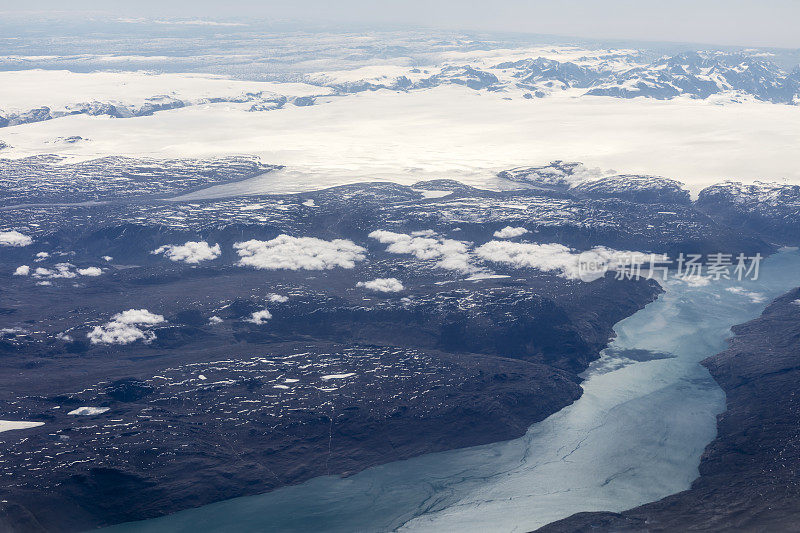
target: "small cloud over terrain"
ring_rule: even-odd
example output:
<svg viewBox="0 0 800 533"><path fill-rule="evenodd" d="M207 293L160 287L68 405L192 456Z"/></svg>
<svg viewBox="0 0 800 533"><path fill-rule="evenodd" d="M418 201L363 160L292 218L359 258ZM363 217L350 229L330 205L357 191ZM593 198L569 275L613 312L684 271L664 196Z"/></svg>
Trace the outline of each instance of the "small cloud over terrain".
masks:
<svg viewBox="0 0 800 533"><path fill-rule="evenodd" d="M272 314L266 309L264 309L259 311L253 312L250 317L245 321L258 325L262 325L268 320L272 318Z"/></svg>
<svg viewBox="0 0 800 533"><path fill-rule="evenodd" d="M150 331L146 331L141 328L166 322L162 315L152 313L145 309L130 309L112 316L111 321L101 326L95 326L87 336L93 344L129 344L142 339L146 344L155 339L155 334Z"/></svg>
<svg viewBox="0 0 800 533"><path fill-rule="evenodd" d="M356 263L365 259L365 249L348 240L340 239L329 241L311 237L293 237L286 235L280 235L274 239L268 241L252 240L244 242L235 243L234 247L241 258L237 263L241 266L250 266L258 269L273 270L283 269L290 270L326 270L338 267L349 269L354 267Z"/></svg>
<svg viewBox="0 0 800 533"><path fill-rule="evenodd" d="M155 255L162 254L173 262L183 262L189 264L197 264L203 261L212 260L220 256L221 252L219 244L210 245L204 241L189 241L182 245L163 245L150 253Z"/></svg>
<svg viewBox="0 0 800 533"><path fill-rule="evenodd" d="M504 264L517 268L533 268L548 272L556 272L562 277L569 279L583 279L580 262L589 259L593 262L607 265L607 270L614 270L634 260L639 263L644 261L643 254L597 247L585 252L580 253L560 244L552 243L541 244L531 243L520 243L504 241L490 241L475 249L476 256L486 261ZM589 281L601 276L606 270L602 270L599 274L584 280Z"/></svg>
<svg viewBox="0 0 800 533"><path fill-rule="evenodd" d="M515 227L507 226L493 233L494 238L507 239L517 237L522 235L528 233L528 230L522 227Z"/></svg>
<svg viewBox="0 0 800 533"><path fill-rule="evenodd" d="M395 278L378 278L373 280L364 282L358 282L356 286L379 292L385 292L389 293L394 292L399 292L405 289L401 281Z"/></svg>
<svg viewBox="0 0 800 533"><path fill-rule="evenodd" d="M369 237L374 239L384 244L390 244L385 251L395 254L410 254L420 259L438 259L436 266L443 269L458 271L464 273L474 272L476 268L470 262L468 243L460 241L438 237L431 231L417 232L410 235L381 230L370 232Z"/></svg>
<svg viewBox="0 0 800 533"><path fill-rule="evenodd" d="M50 268L38 267L33 270L32 276L37 279L73 279L79 276L96 277L102 275L103 271L98 267L93 266L84 268L78 268L74 265L70 263L59 263ZM30 268L25 265L27 268L28 273L30 273ZM18 275L28 275L19 273Z"/></svg>
<svg viewBox="0 0 800 533"><path fill-rule="evenodd" d="M54 278L63 278L68 279L75 278L79 275L71 270L75 266L69 263L57 263L52 269L41 267L37 267L34 271L33 276L36 278L45 278L49 279Z"/></svg>
<svg viewBox="0 0 800 533"><path fill-rule="evenodd" d="M10 231L0 231L0 246L23 247L30 245L33 241L32 238L14 230Z"/></svg>

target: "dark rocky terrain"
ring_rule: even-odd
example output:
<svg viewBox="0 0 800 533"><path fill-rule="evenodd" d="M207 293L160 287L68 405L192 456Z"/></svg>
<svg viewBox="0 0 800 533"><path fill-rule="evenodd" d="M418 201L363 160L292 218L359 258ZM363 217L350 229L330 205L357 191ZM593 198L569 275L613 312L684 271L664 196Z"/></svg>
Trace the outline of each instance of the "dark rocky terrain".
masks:
<svg viewBox="0 0 800 533"><path fill-rule="evenodd" d="M716 217L726 224L748 228L769 236L776 241L794 245L800 244L800 186L779 184L763 182L747 185L737 182L728 182L705 188L700 194L697 201L698 208Z"/></svg>
<svg viewBox="0 0 800 533"><path fill-rule="evenodd" d="M14 159L0 159L0 207L28 204L49 204L95 202L117 200L166 197L218 184L237 181L263 174L279 167L264 164L254 157L240 156L201 160L184 159L160 160L137 159L122 157L110 157L77 163L65 163L63 157L51 155Z"/></svg>
<svg viewBox="0 0 800 533"><path fill-rule="evenodd" d="M0 402L4 419L45 422L43 426L0 434L5 451L0 466L0 525L13 531L74 531L158 515L237 496L262 492L325 474L350 474L376 464L442 450L520 437L530 425L574 401L581 393L578 375L608 342L612 326L653 299L661 289L652 281L603 279L590 284L530 268L497 267L489 276L468 277L487 270L469 251L456 253L470 271L451 270L434 260L390 252L368 234L376 227L418 236L437 246L492 239L492 232L516 220L508 201L531 202L530 215L555 220L549 197L498 195L442 181L411 188L388 184L363 184L305 194L193 202L153 202L144 195L98 205L17 207L1 211L2 229L31 235L33 245L2 247L0 270L8 282L1 287ZM364 249L364 259L347 268L259 270L241 266L233 244L251 239L272 240L282 233L334 241L349 238ZM95 328L111 328L116 314L128 309L144 309L161 317L125 344L90 343ZM159 247L198 240L219 246L219 254L195 265L151 253ZM384 293L357 286L358 282L387 276L403 281L400 292ZM451 186L454 196L443 210L419 191ZM269 319L257 324L251 317L268 308Z"/></svg>
<svg viewBox="0 0 800 533"><path fill-rule="evenodd" d="M732 328L735 334L727 350L705 360L704 364L727 395L727 409L718 419L718 435L706 449L700 465L700 476L688 490L622 513L581 513L539 529L542 533L599 531L797 531L800 525L800 402L797 392L797 383L800 376L800 289L796 289L771 303L759 318Z"/></svg>
<svg viewBox="0 0 800 533"><path fill-rule="evenodd" d="M569 180L581 165L561 162L503 173L521 189L502 192L480 190L448 180L423 181L411 187L387 183L358 184L305 193L193 201L153 200L151 188L182 186L205 162L173 161L174 170L147 175L146 186L101 204L58 206L59 187L79 201L97 192L74 188L74 180L53 181L43 204L0 209L0 233L20 243L0 248L0 354L0 406L5 420L41 421L44 426L0 433L6 451L0 461L0 525L13 531L71 531L155 516L232 497L263 492L325 474L349 474L377 464L426 453L513 438L581 395L579 375L608 342L613 325L653 300L660 290L654 280L620 280L612 274L587 284L557 267L547 270L481 258L475 250L484 243L559 243L576 253L597 246L656 253L770 252L778 246L760 226L734 227L724 223L729 215L690 201L686 192L671 179L617 175L574 187ZM244 261L239 244L254 240L256 248L285 239L296 248L279 267ZM154 163L111 159L76 166L89 182L106 172L131 173ZM323 268L292 262L309 247L336 245L351 251L346 261L336 256ZM147 310L153 320L132 330L114 321L125 310ZM231 167L209 173L210 183L261 163L230 159ZM364 282L389 278L400 284L388 293L369 289ZM134 335L125 343L90 342L103 333ZM373 234L378 229L402 244L397 250ZM194 263L183 244L203 245ZM505 238L494 235L506 228L524 232ZM20 195L32 194L21 180Z"/></svg>
<svg viewBox="0 0 800 533"><path fill-rule="evenodd" d="M2 291L3 322L18 329L3 337L2 408L6 419L43 421L43 427L0 434L4 446L2 493L5 525L15 531L72 531L160 514L240 495L256 493L330 473L350 474L372 465L441 450L512 438L581 395L577 375L608 340L613 324L653 299L659 289L651 282L603 280L590 285L529 271L515 278L435 285L433 275L412 274L390 257L350 271L325 273L253 271L236 267L109 267L110 272L88 281L52 279L52 286L36 287L33 280L19 280ZM152 328L153 342L113 346L89 344L86 336L95 325L126 308L145 308L166 316L166 322ZM403 276L407 288L399 295L375 295L353 286L376 271ZM267 306L273 315L266 325L249 324L246 317ZM81 407L108 408L105 412L83 416L67 414ZM288 297L286 302L272 301L272 292ZM220 324L209 324L211 316L219 316Z"/></svg>
<svg viewBox="0 0 800 533"><path fill-rule="evenodd" d="M107 250L104 235L126 230L151 235L154 248L182 236L232 240L283 233L361 238L375 228L397 231L434 230L450 238L478 243L490 239L494 232L508 225L527 228L528 237L538 242L558 242L581 250L600 245L618 249L675 254L682 252L712 253L720 251L765 252L775 249L774 231L791 234L795 227L793 206L777 204L773 209L777 221L769 227L752 223L742 231L726 210L711 208L704 193L696 203L691 202L687 192L675 180L646 176L612 176L575 185L568 181L582 165L558 161L544 167L519 168L499 173L502 178L519 183L520 189L500 192L478 189L447 180L423 181L411 187L388 183L357 184L300 194L236 197L228 199L163 202L152 199L157 191L163 196L191 185L179 177L189 175L210 185L224 179L238 179L274 168L256 161L224 160L208 162L185 161L186 170L152 171L153 162L108 158L78 165L65 175L73 179L55 180L46 191L40 190L39 182L14 178L38 172L39 161L29 160L33 168L14 161L14 172L3 178L18 198L39 198L44 205L0 209L0 230L15 228L65 252L79 252L81 246L95 246L91 253L123 257L127 250ZM124 193L94 185L104 173L128 175L141 166L148 169L140 187ZM203 164L212 165L204 181L187 170ZM65 197L76 203L112 199L100 205L60 205ZM75 184L75 173L87 174L85 190ZM426 198L424 191L438 191L444 194Z"/></svg>

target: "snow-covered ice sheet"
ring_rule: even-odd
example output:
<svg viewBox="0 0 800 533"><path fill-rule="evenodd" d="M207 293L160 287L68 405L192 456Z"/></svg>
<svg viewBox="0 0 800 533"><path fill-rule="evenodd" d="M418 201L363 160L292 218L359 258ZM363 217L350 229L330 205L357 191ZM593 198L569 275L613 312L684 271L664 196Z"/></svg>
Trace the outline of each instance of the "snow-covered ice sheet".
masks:
<svg viewBox="0 0 800 533"><path fill-rule="evenodd" d="M64 70L22 70L0 72L0 110L7 112L25 112L36 107L47 106L55 110L70 105L94 101L107 102L111 101L129 104L140 104L149 98L167 95L179 99L191 100L214 97L232 97L261 91L289 96L306 96L329 93L329 89L301 83L278 83L234 80L223 76L196 73L186 74L165 73L159 74L144 71L128 72L104 72L76 73ZM4 132L0 132L0 138L4 137Z"/></svg>
<svg viewBox="0 0 800 533"><path fill-rule="evenodd" d="M585 96L526 100L514 93L494 93L453 86L404 93L382 90L351 95L318 97L316 105L265 112L248 112L249 104L217 103L159 112L152 116L126 119L79 115L0 129L0 138L14 148L3 149L3 158L57 152L77 160L112 155L163 157L197 157L230 154L259 154L265 162L286 165L285 170L234 184L221 186L189 196L197 198L238 194L300 191L366 180L389 180L410 184L422 179L453 178L478 187L497 188L504 186L494 173L511 167L542 164L557 159L582 161L589 166L622 172L662 175L683 181L695 192L707 185L732 178L743 180L769 179L800 183L797 149L800 144L800 107L757 102L726 104L680 98L668 101ZM65 145L53 144L54 139L78 135L89 141Z"/></svg>

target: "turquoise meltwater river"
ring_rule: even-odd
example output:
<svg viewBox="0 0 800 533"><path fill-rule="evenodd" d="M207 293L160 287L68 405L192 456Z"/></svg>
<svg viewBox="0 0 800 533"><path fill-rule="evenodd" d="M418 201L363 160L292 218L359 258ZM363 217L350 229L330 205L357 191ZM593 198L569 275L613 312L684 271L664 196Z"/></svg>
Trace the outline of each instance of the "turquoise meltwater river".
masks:
<svg viewBox="0 0 800 533"><path fill-rule="evenodd" d="M120 533L188 532L362 532L399 531L525 532L580 511L621 511L686 489L697 476L701 453L716 434L716 415L724 410L724 394L699 362L725 348L731 326L757 317L770 300L800 284L800 252L787 250L764 260L758 280L714 281L702 285L667 280L664 294L648 306L615 326L616 338L585 374L584 394L577 402L532 427L521 439L427 455L371 468L348 478L327 476L261 495L232 499L156 519L114 526L106 531Z"/></svg>

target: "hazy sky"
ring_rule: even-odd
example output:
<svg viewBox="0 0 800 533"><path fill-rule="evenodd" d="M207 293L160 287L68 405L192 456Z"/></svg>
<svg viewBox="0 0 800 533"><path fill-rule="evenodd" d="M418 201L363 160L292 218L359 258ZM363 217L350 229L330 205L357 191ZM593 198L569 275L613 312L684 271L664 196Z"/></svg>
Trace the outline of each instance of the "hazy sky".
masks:
<svg viewBox="0 0 800 533"><path fill-rule="evenodd" d="M63 11L67 5L72 13L89 10L130 17L199 17L214 18L261 17L281 21L338 24L428 26L450 29L511 31L589 37L800 48L800 0L500 0L292 0L123 0L32 0L25 2L14 0L0 0L0 13L39 10Z"/></svg>

